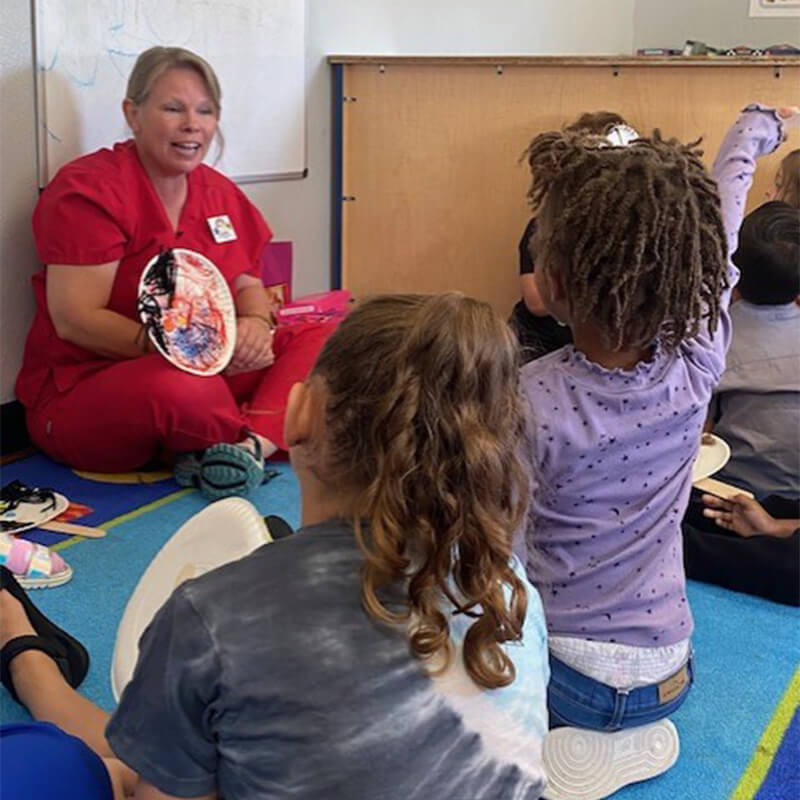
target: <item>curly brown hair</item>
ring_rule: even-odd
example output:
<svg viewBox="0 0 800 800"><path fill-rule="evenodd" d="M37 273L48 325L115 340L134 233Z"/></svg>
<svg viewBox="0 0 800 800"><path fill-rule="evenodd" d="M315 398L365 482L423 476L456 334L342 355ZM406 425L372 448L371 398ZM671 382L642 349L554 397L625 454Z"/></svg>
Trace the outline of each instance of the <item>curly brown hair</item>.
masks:
<svg viewBox="0 0 800 800"><path fill-rule="evenodd" d="M697 141L686 146L674 139L664 140L657 129L649 139L639 139L626 147L612 147L601 137L570 131L542 133L534 138L524 153L533 174L528 199L542 222L531 248L541 256L546 270L557 271L567 292L571 314L576 321L591 320L601 331L607 346L614 350L650 344L658 335L667 351L675 348L683 339L696 335L704 318L711 333L718 323L720 293L726 285L726 240L716 185L703 166Z"/></svg>
<svg viewBox="0 0 800 800"><path fill-rule="evenodd" d="M789 153L782 159L775 177L776 194L775 199L786 203L800 210L800 149L795 149Z"/></svg>
<svg viewBox="0 0 800 800"><path fill-rule="evenodd" d="M508 327L487 304L455 293L436 295L387 295L365 301L350 314L324 346L312 374L323 377L326 389L324 465L315 474L328 485L355 492L354 525L357 541L365 557L362 575L362 603L371 617L387 624L410 623L410 645L414 656L425 659L441 653L448 664L452 655L448 619L441 607L445 596L459 611L476 617L464 640L463 661L473 682L488 689L507 685L515 679L514 664L500 645L520 639L527 606L527 590L510 565L512 536L528 507L530 471L523 462L522 445L526 424L520 390L517 345ZM407 603L401 612L389 610L380 590L398 581L407 587Z"/></svg>

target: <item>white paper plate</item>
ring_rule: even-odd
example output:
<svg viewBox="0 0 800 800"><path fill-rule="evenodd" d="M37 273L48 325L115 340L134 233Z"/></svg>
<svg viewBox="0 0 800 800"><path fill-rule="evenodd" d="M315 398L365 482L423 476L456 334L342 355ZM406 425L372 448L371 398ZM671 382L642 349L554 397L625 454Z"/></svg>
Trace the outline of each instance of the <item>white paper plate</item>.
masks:
<svg viewBox="0 0 800 800"><path fill-rule="evenodd" d="M4 532L15 534L34 528L53 519L69 508L69 501L63 495L54 492L55 506L51 506L47 503L40 503L22 502L14 508L0 513L0 521L19 524L19 527L9 528Z"/></svg>
<svg viewBox="0 0 800 800"><path fill-rule="evenodd" d="M711 442L707 444L701 443L700 447L692 468L692 483L711 476L723 468L730 458L730 449L727 443L716 435L710 434Z"/></svg>
<svg viewBox="0 0 800 800"><path fill-rule="evenodd" d="M127 604L117 631L111 667L111 683L113 695L117 701L132 676L138 656L139 639L153 617L178 585L224 564L241 558L272 539L262 516L252 504L242 498L227 498L211 504L189 519L163 546L142 576Z"/></svg>
<svg viewBox="0 0 800 800"><path fill-rule="evenodd" d="M236 335L236 314L234 301L226 281L216 266L202 254L188 249L176 248L171 251L175 261L174 291L170 295L165 292L159 280L162 255L154 256L143 270L138 289L139 317L148 328L149 338L157 350L174 365L183 370L198 375L215 375L225 368L233 354Z"/></svg>

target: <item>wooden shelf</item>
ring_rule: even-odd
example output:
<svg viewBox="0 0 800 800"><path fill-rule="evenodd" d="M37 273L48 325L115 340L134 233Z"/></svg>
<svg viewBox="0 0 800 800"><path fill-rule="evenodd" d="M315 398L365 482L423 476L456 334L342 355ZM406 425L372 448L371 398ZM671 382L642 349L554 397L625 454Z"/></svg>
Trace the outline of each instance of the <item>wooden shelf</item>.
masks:
<svg viewBox="0 0 800 800"><path fill-rule="evenodd" d="M328 55L329 64L352 65L374 64L378 66L401 65L482 66L501 67L520 66L611 66L723 67L750 67L758 65L771 67L800 66L800 56L773 57L769 56L727 57L723 56L659 57L612 55L580 56L527 56L523 55L483 56L445 56L427 55L405 56L355 55Z"/></svg>

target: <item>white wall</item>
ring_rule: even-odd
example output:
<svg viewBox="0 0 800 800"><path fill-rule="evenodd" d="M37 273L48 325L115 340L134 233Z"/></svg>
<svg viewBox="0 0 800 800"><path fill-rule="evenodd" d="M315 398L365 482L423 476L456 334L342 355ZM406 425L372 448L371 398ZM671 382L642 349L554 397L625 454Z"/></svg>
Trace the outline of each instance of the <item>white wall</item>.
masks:
<svg viewBox="0 0 800 800"><path fill-rule="evenodd" d="M307 0L308 159L309 175L305 180L253 185L244 188L269 222L277 238L295 242L295 293L328 288L330 263L331 83L327 54L567 54L630 53L636 46L681 45L686 38L702 39L711 44L768 44L788 40L800 45L798 20L748 20L748 0L404 0ZM0 403L13 399L13 385L32 308L28 278L37 266L28 224L36 192L29 0L2 0L0 75L3 123L0 129L0 154L3 173L0 188L0 256L2 344ZM269 102L268 88L262 96Z"/></svg>
<svg viewBox="0 0 800 800"><path fill-rule="evenodd" d="M787 42L800 47L800 18L749 18L750 0L635 0L633 35L635 47L682 47L687 39L702 41L711 46L722 48L744 45L763 47Z"/></svg>
<svg viewBox="0 0 800 800"><path fill-rule="evenodd" d="M30 218L37 194L34 137L34 104L32 46L29 0L3 0L0 30L0 108L3 112L0 127L0 403L13 399L13 384L20 365L25 336L33 314L34 304L29 278L37 268L30 223Z"/></svg>

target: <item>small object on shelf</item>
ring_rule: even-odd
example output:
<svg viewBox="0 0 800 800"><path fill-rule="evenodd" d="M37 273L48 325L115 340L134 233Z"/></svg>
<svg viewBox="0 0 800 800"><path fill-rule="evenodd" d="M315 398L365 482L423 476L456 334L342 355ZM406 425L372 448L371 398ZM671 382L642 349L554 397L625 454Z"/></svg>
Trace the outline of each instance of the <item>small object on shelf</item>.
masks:
<svg viewBox="0 0 800 800"><path fill-rule="evenodd" d="M740 45L727 49L724 54L728 56L739 57L763 56L765 52L761 49L748 47L750 46Z"/></svg>
<svg viewBox="0 0 800 800"><path fill-rule="evenodd" d="M649 47L645 48L639 48L636 52L637 56L652 57L671 57L680 56L684 53L681 49L657 47Z"/></svg>
<svg viewBox="0 0 800 800"><path fill-rule="evenodd" d="M768 46L764 51L766 55L773 56L800 56L800 48L787 43Z"/></svg>

